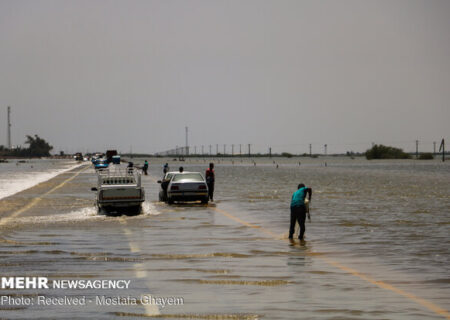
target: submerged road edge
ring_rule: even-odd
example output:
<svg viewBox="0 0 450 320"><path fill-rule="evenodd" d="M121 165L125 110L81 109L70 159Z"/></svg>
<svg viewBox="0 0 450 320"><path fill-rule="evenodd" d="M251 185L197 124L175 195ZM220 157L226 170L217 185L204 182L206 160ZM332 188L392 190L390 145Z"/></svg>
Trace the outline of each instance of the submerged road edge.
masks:
<svg viewBox="0 0 450 320"><path fill-rule="evenodd" d="M382 289L390 291L402 296L422 306L436 314L450 320L450 315L449 311L425 299L391 285L382 281L377 280L362 273L355 269L348 267L328 258L322 257L319 255L314 255L329 265L330 265L356 277L357 277ZM289 239L285 239L281 238L270 230L263 227L252 224L237 217L222 209L216 207L212 207L213 210L247 227L257 229L262 232L273 237L276 240L283 240L289 242Z"/></svg>
<svg viewBox="0 0 450 320"><path fill-rule="evenodd" d="M25 212L35 206L41 201L43 197L50 194L59 189L74 179L80 174L88 169L90 167L85 165L81 165L82 168L74 173L72 176L66 179L62 182L48 191L33 199L26 205L10 214L9 216L0 218L0 227L5 225L9 223L12 219ZM65 174L70 173L70 171L67 171L60 174ZM47 180L48 181L51 179Z"/></svg>

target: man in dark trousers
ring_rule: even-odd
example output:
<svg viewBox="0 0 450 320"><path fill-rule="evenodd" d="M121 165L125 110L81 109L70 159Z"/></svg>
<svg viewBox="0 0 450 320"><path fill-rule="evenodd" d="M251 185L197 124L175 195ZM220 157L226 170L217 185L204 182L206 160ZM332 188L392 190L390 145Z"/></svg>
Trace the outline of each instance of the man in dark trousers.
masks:
<svg viewBox="0 0 450 320"><path fill-rule="evenodd" d="M128 162L127 170L128 174L132 174L134 169L134 163L130 161L131 162Z"/></svg>
<svg viewBox="0 0 450 320"><path fill-rule="evenodd" d="M290 225L289 234L289 239L292 239L294 234L296 221L300 224L300 230L299 239L302 240L305 232L305 226L306 212L305 199L307 195L310 202L312 194L312 189L306 187L303 183L299 183L297 191L293 193L290 207L291 211Z"/></svg>
<svg viewBox="0 0 450 320"><path fill-rule="evenodd" d="M209 169L206 170L205 176L208 188L208 195L210 200L213 201L214 185L215 181L214 164L212 163L209 164Z"/></svg>
<svg viewBox="0 0 450 320"><path fill-rule="evenodd" d="M148 170L149 164L147 160L146 159L142 168L143 173L146 175L148 175Z"/></svg>

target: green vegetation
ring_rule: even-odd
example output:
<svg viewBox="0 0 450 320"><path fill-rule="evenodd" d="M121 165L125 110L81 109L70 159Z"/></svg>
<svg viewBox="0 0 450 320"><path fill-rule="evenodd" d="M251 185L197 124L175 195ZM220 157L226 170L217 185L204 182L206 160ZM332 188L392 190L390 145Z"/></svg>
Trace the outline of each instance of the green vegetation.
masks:
<svg viewBox="0 0 450 320"><path fill-rule="evenodd" d="M25 144L28 144L30 146L27 148L20 148L8 149L3 146L0 146L0 156L11 157L45 157L50 156L50 152L53 148L48 142L41 138L37 135L33 136L27 135L26 138Z"/></svg>
<svg viewBox="0 0 450 320"><path fill-rule="evenodd" d="M374 145L371 149L367 150L365 154L367 159L369 160L374 159L409 159L410 155L406 153L401 149L388 146L386 146L379 144L381 145Z"/></svg>
<svg viewBox="0 0 450 320"><path fill-rule="evenodd" d="M287 152L284 152L280 155L283 157L291 158L294 156L292 154Z"/></svg>
<svg viewBox="0 0 450 320"><path fill-rule="evenodd" d="M433 154L431 153L421 153L419 156L419 160L430 160L434 159Z"/></svg>

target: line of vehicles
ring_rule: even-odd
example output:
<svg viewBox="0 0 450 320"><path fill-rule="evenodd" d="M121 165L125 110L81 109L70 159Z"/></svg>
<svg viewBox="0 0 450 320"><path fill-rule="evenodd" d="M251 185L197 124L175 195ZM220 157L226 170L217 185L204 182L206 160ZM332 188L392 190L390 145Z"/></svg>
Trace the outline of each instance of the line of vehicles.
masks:
<svg viewBox="0 0 450 320"><path fill-rule="evenodd" d="M142 204L145 200L145 191L142 185L140 172L131 168L124 168L120 166L121 159L116 150L107 150L106 154L96 154L92 156L91 161L97 174L97 186L90 189L96 192L96 205L99 212L107 214L120 214L125 213L129 215L136 215L140 213L142 209Z"/></svg>
<svg viewBox="0 0 450 320"><path fill-rule="evenodd" d="M95 169L98 170L104 169L108 168L110 164L119 164L121 163L121 159L116 150L108 150L107 149L106 154L96 154L92 156L91 161L93 164Z"/></svg>
<svg viewBox="0 0 450 320"><path fill-rule="evenodd" d="M118 163L112 161L112 156L110 161L103 158L91 159L97 174L97 186L90 189L96 192L96 205L100 213L111 214L119 214L136 215L140 213L142 209L142 204L145 200L145 191L142 185L142 179L140 170L134 167L123 167ZM204 177L200 172L184 172L167 172L162 179L158 181L161 187L159 194L159 200L171 204L175 202L199 201L203 204L208 204L208 186Z"/></svg>

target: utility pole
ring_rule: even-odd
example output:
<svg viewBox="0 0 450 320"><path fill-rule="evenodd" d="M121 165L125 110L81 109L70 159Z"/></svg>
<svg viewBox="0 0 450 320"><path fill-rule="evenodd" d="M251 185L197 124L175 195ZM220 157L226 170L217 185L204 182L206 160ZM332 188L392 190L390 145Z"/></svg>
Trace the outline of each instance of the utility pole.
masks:
<svg viewBox="0 0 450 320"><path fill-rule="evenodd" d="M227 154L226 153L226 144L224 144L223 147L224 151L223 149L223 155Z"/></svg>
<svg viewBox="0 0 450 320"><path fill-rule="evenodd" d="M232 158L234 155L234 144L232 144Z"/></svg>
<svg viewBox="0 0 450 320"><path fill-rule="evenodd" d="M217 156L219 152L217 151L219 151L218 146L218 144L216 144L216 154Z"/></svg>
<svg viewBox="0 0 450 320"><path fill-rule="evenodd" d="M272 149L273 148L269 147L269 156L271 159L272 155Z"/></svg>
<svg viewBox="0 0 450 320"><path fill-rule="evenodd" d="M326 157L327 154L327 144L325 144L324 147L324 153Z"/></svg>
<svg viewBox="0 0 450 320"><path fill-rule="evenodd" d="M434 141L433 144L433 155L436 155L436 141Z"/></svg>
<svg viewBox="0 0 450 320"><path fill-rule="evenodd" d="M312 144L309 144L309 149L310 157L312 157Z"/></svg>
<svg viewBox="0 0 450 320"><path fill-rule="evenodd" d="M439 150L440 152L442 149L442 162L446 161L445 160L445 142L444 137L441 142L441 144Z"/></svg>
<svg viewBox="0 0 450 320"><path fill-rule="evenodd" d="M185 129L186 133L186 142L185 147L186 145L185 153L188 157L189 153L189 149L188 138L188 128L186 125Z"/></svg>
<svg viewBox="0 0 450 320"><path fill-rule="evenodd" d="M201 146L202 154L203 156L204 154L204 145Z"/></svg>
<svg viewBox="0 0 450 320"><path fill-rule="evenodd" d="M11 108L9 105L7 108L7 140L8 149L10 149L12 148L11 137L11 118L10 116L11 112Z"/></svg>
<svg viewBox="0 0 450 320"><path fill-rule="evenodd" d="M239 151L240 149L239 154L241 158L242 154L241 144L239 144Z"/></svg>
<svg viewBox="0 0 450 320"><path fill-rule="evenodd" d="M419 156L417 155L419 155L418 150L419 140L416 140L416 158L417 160Z"/></svg>
<svg viewBox="0 0 450 320"><path fill-rule="evenodd" d="M248 144L248 156L251 157L251 144Z"/></svg>

